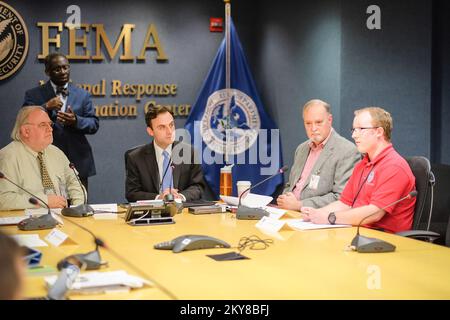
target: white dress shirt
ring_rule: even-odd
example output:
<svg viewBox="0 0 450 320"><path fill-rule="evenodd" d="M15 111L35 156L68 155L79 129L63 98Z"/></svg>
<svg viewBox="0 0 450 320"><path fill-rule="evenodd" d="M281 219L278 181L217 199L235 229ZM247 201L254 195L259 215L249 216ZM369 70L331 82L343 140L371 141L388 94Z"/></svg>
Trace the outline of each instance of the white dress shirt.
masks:
<svg viewBox="0 0 450 320"><path fill-rule="evenodd" d="M56 94L57 90L57 86L50 80L50 82L52 86L56 96L60 97L61 101L63 102L63 106L62 106L60 111L65 112L66 112L67 104L67 97L65 97L61 94ZM68 88L68 84L67 82L64 86L65 90L66 89Z"/></svg>
<svg viewBox="0 0 450 320"><path fill-rule="evenodd" d="M166 151L169 155L169 159L171 159L172 151L172 144L170 145L165 149L160 148L154 141L155 153L159 171L160 181L164 180L163 179L164 172L166 169L167 168L163 168L163 163L164 159L163 152ZM173 186L173 182L172 180L172 184Z"/></svg>
<svg viewBox="0 0 450 320"><path fill-rule="evenodd" d="M163 149L156 144L156 142L153 142L153 143L155 150L155 154L158 166L160 181L164 180L163 179L164 172L166 168L163 168L163 163L164 159L163 152L166 151L169 155L169 159L171 159L172 153L172 145L174 144L169 145L166 149ZM181 197L182 201L186 201L186 199L184 195L180 193L179 194ZM172 182L171 184L173 188L173 171L172 173ZM160 199L159 194L155 199L157 200ZM160 190L161 193L164 190Z"/></svg>

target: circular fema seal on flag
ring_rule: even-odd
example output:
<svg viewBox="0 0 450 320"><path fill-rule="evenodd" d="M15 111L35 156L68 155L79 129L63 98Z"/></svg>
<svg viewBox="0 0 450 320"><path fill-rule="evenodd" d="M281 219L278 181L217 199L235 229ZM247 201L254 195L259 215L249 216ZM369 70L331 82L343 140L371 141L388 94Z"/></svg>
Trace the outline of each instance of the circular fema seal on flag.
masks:
<svg viewBox="0 0 450 320"><path fill-rule="evenodd" d="M247 95L241 91L236 89L224 89L213 92L208 99L204 114L201 121L200 131L203 140L211 150L221 154L225 153L232 155L240 154L248 149L254 144L257 139L261 123L258 110L253 100Z"/></svg>
<svg viewBox="0 0 450 320"><path fill-rule="evenodd" d="M29 41L27 28L21 16L9 5L0 1L0 80L6 79L15 73L22 65L28 53L28 41Z"/></svg>

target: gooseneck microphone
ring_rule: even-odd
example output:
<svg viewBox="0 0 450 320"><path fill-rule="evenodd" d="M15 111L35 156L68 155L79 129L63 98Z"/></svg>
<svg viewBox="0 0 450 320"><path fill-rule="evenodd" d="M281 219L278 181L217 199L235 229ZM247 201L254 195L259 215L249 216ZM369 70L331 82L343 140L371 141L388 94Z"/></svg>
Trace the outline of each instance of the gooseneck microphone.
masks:
<svg viewBox="0 0 450 320"><path fill-rule="evenodd" d="M99 268L107 263L101 261L100 253L99 250L99 246L104 247L105 246L103 241L95 236L90 230L71 220L63 216L62 217L64 220L80 228L91 235L94 240L95 246L95 250L92 251L85 254L77 254L67 257L62 260L57 264L58 270L63 269L72 258L78 261L88 270L95 270ZM30 203L35 205L38 204L38 200L33 197L29 199ZM47 204L41 200L42 203Z"/></svg>
<svg viewBox="0 0 450 320"><path fill-rule="evenodd" d="M74 164L70 162L69 166L72 170L82 190L83 194L83 198L84 200L82 205L77 205L79 206L73 207L63 208L61 212L63 216L78 217L84 217L92 215L94 212L93 208L87 204L87 197L86 192L82 184L77 172Z"/></svg>
<svg viewBox="0 0 450 320"><path fill-rule="evenodd" d="M48 289L48 293L46 299L47 300L65 300L66 298L67 291L71 289L77 278L80 272L80 267L76 264L69 264L63 268L57 278L54 284Z"/></svg>
<svg viewBox="0 0 450 320"><path fill-rule="evenodd" d="M175 167L171 159L169 163L170 164L172 171L172 178L169 185L169 194L167 194L164 198L165 206L171 217L175 216L178 213L179 209L175 201L175 199L172 193L173 176L173 172ZM181 206L180 209L182 208Z"/></svg>
<svg viewBox="0 0 450 320"><path fill-rule="evenodd" d="M395 246L385 241L379 239L366 237L360 235L360 227L364 221L365 221L370 217L389 207L394 205L407 199L410 199L416 197L418 193L415 189L409 193L405 196L387 205L382 208L377 210L373 213L363 218L359 223L357 229L357 234L353 239L350 247L354 250L358 252L365 253L386 252L390 252L395 251Z"/></svg>
<svg viewBox="0 0 450 320"><path fill-rule="evenodd" d="M79 254L71 255L58 262L57 266L58 270L64 270L69 266L78 263L87 270L93 270L98 269L102 266L107 264L106 262L102 262L100 256L99 247L102 247L123 263L147 280L154 284L158 288L176 301L177 297L168 290L153 279L146 275L146 273L142 271L126 259L113 250L112 248L106 245L104 241L97 237L93 232L79 224L63 216L62 217L64 220L74 225L88 233L93 237L95 245L95 250L92 251L85 254ZM34 204L38 203L37 199L33 197L29 199L30 203Z"/></svg>
<svg viewBox="0 0 450 320"><path fill-rule="evenodd" d="M80 263L86 270L90 270L99 269L102 265L106 265L107 263L101 261L99 250L99 247L102 247L119 260L144 278L154 284L158 288L165 293L172 299L177 300L176 296L133 264L116 252L110 247L106 245L104 241L97 237L93 232L79 224L65 217L61 217L66 221L78 227L91 235L94 240L95 246L95 250L85 254L79 254L71 255L67 257L62 260L57 264L58 270L62 270L66 268L72 264ZM34 204L38 201L34 198L30 198L29 201Z"/></svg>
<svg viewBox="0 0 450 320"><path fill-rule="evenodd" d="M259 208L252 208L242 205L241 204L243 195L253 189L278 175L288 171L288 166L283 166L274 174L254 185L248 188L242 192L239 198L239 202L238 207L236 214L236 219L247 220L260 220L263 216L267 216L270 214L266 210Z"/></svg>
<svg viewBox="0 0 450 320"><path fill-rule="evenodd" d="M60 223L55 219L54 219L51 213L50 208L47 203L27 190L22 187L11 180L7 177L0 171L0 179L4 179L14 185L34 198L37 199L48 209L48 213L37 217L32 217L22 220L18 225L19 230L28 231L39 230L52 229ZM38 205L37 200L36 199L36 203L32 203Z"/></svg>
<svg viewBox="0 0 450 320"><path fill-rule="evenodd" d="M165 190L162 190L162 185L165 177L168 171L169 167L172 168L172 179L173 181L173 170L174 166L172 161L171 154L169 157L169 161L165 169L164 170L163 176L162 176L159 188L160 189L162 193ZM164 201L167 202L172 202L174 201L174 197L171 192L172 186L172 181L169 186L169 190L170 190L169 194L165 195L164 197Z"/></svg>

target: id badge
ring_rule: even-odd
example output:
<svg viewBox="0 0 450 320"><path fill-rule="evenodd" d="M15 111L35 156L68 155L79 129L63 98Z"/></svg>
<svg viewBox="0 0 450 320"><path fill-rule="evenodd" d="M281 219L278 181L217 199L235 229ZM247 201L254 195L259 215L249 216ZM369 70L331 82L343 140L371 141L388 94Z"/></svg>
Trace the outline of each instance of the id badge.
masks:
<svg viewBox="0 0 450 320"><path fill-rule="evenodd" d="M316 175L312 174L314 175L311 175L310 184L309 182L308 188L313 190L317 190L318 188L319 182L320 180L320 176Z"/></svg>

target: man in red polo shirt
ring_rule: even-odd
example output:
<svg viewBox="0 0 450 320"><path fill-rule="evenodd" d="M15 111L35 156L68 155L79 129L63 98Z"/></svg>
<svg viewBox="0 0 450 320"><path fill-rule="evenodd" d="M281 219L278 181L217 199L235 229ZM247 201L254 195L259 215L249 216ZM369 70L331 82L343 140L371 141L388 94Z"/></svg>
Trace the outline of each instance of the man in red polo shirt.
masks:
<svg viewBox="0 0 450 320"><path fill-rule="evenodd" d="M407 162L396 152L391 143L392 117L387 111L377 107L369 107L355 111L355 117L353 123L352 136L359 151L366 156L357 164L339 200L319 209L308 207L302 207L301 210L304 214L304 220L319 224L348 224L357 225L364 219L364 226L375 228L394 233L411 229L412 224L416 198L409 198L382 210L380 209L406 196L415 189L415 178Z"/></svg>

